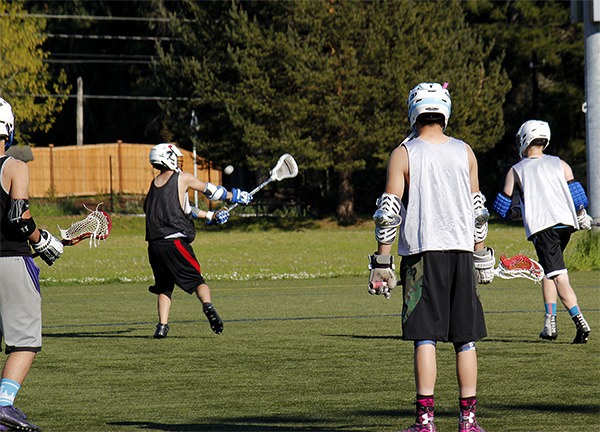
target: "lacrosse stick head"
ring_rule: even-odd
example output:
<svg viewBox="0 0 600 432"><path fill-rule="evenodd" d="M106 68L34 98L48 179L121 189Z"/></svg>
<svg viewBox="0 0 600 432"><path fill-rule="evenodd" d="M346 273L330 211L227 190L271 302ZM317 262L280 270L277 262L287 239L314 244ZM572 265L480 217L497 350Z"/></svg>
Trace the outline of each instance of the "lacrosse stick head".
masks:
<svg viewBox="0 0 600 432"><path fill-rule="evenodd" d="M99 209L100 203L93 212L84 205L85 208L90 212L85 219L73 223L68 229L64 230L59 227L60 232L64 245L74 245L87 238L90 238L90 245L97 246L99 240L105 240L108 236L112 228L112 222L110 216L105 212Z"/></svg>
<svg viewBox="0 0 600 432"><path fill-rule="evenodd" d="M270 172L270 176L272 180L280 181L284 179L296 177L298 173L298 167L296 162L292 156L288 154L283 154L279 159L277 163L274 168Z"/></svg>
<svg viewBox="0 0 600 432"><path fill-rule="evenodd" d="M522 254L521 254L508 258L504 255L500 255L500 263L497 272L499 277L509 279L519 277L530 279L537 283L540 283L544 276L544 271L539 263Z"/></svg>

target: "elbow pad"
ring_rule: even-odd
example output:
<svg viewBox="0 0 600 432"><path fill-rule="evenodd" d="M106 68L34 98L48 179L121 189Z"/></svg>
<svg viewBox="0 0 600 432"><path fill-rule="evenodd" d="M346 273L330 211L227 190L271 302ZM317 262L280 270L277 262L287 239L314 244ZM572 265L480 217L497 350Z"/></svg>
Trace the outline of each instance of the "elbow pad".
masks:
<svg viewBox="0 0 600 432"><path fill-rule="evenodd" d="M226 200L228 191L222 186L217 186L207 181L206 187L203 193L209 200L213 201Z"/></svg>
<svg viewBox="0 0 600 432"><path fill-rule="evenodd" d="M378 208L373 217L375 224L375 237L378 242L384 244L392 244L395 239L398 227L403 219L400 215L402 204L400 198L394 194L384 193L377 201Z"/></svg>
<svg viewBox="0 0 600 432"><path fill-rule="evenodd" d="M18 238L22 240L27 240L32 233L36 230L36 226L35 221L31 218L24 219L22 216L29 208L29 204L27 199L10 199L10 207L8 213L8 219Z"/></svg>
<svg viewBox="0 0 600 432"><path fill-rule="evenodd" d="M587 208L589 202L585 192L582 186L578 181L573 180L568 183L569 188L575 207L577 213L583 209Z"/></svg>
<svg viewBox="0 0 600 432"><path fill-rule="evenodd" d="M496 198L493 205L493 210L496 212L504 219L508 218L509 212L512 202L512 200L503 193L499 193Z"/></svg>
<svg viewBox="0 0 600 432"><path fill-rule="evenodd" d="M490 215L488 210L485 206L486 199L484 195L480 191L478 192L472 193L472 197L474 214L474 242L477 243L484 241L487 236L488 228L488 222Z"/></svg>

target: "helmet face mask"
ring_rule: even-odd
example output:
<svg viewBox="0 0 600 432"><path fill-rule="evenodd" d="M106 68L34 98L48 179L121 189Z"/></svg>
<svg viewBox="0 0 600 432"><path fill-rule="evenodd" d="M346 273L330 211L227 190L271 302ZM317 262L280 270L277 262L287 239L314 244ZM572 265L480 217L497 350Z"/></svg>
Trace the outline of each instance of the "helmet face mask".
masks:
<svg viewBox="0 0 600 432"><path fill-rule="evenodd" d="M408 119L412 129L415 131L415 124L419 115L432 114L436 114L444 117L444 121L443 131L446 127L451 114L451 99L448 91L445 87L438 83L420 83L410 91L407 102L408 108Z"/></svg>
<svg viewBox="0 0 600 432"><path fill-rule="evenodd" d="M164 168L170 170L180 172L183 166L183 155L179 149L175 145L167 143L161 143L151 149L149 158L151 165L158 169Z"/></svg>
<svg viewBox="0 0 600 432"><path fill-rule="evenodd" d="M551 134L550 128L547 122L536 120L529 120L522 124L516 135L516 143L520 158L524 158L526 150L532 143L543 145L542 151L549 145ZM540 140L535 142L534 140Z"/></svg>
<svg viewBox="0 0 600 432"><path fill-rule="evenodd" d="M14 136L14 117L11 106L8 102L7 103L4 99L0 98L0 137L5 137L4 149L6 152L13 142Z"/></svg>

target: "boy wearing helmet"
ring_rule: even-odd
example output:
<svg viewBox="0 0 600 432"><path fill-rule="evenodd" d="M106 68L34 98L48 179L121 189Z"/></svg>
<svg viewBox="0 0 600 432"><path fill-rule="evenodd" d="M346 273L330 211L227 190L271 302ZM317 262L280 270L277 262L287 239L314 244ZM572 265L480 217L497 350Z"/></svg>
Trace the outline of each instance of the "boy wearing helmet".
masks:
<svg viewBox="0 0 600 432"><path fill-rule="evenodd" d="M27 420L26 416L18 409L14 407L14 400L31 367L36 354L41 350L42 343L41 300L39 282L39 269L33 260L30 245L49 266L60 257L63 251L63 244L46 230L37 228L30 211L28 202L29 170L25 163L6 155L6 151L11 146L14 136L14 117L11 106L0 97L0 272L0 336L4 339L6 358L0 384L0 430L12 430L39 431L38 427Z"/></svg>
<svg viewBox="0 0 600 432"><path fill-rule="evenodd" d="M459 431L483 432L476 418L477 359L474 342L487 335L482 307L476 292L476 279L481 283L489 283L493 277L494 258L492 249L484 247L489 213L484 206L485 199L479 190L477 162L471 147L462 141L444 134L451 110L450 96L445 86L435 83L420 83L408 95L408 117L414 133L392 152L389 160L385 192L378 201L378 209L374 216L378 249L371 259L370 294L389 294L396 282L391 251L399 226L398 253L401 257L400 275L404 298L402 316L403 339L413 341L416 394L416 422L402 432L435 432L434 411L434 389L436 381L436 342L453 342L456 354L456 368L459 387ZM474 274L474 259L477 270Z"/></svg>
<svg viewBox="0 0 600 432"><path fill-rule="evenodd" d="M144 203L144 209L146 216L146 240L148 244L148 253L155 280L155 284L149 288L150 292L157 295L158 323L154 334L154 338L165 338L169 330L168 321L174 286L178 286L189 294L195 293L203 305L203 310L214 333L219 334L223 331L223 323L211 301L211 292L202 275L200 267L191 246L195 236L193 218L202 217L206 218L208 224L223 224L228 221L229 213L225 208L216 212L199 210L190 206L187 193L189 188L202 192L211 200L224 200L245 205L250 203L253 195L235 188L228 192L224 187L201 181L191 174L182 171L183 154L174 144L162 143L152 148L150 152L150 164L160 172L153 180Z"/></svg>
<svg viewBox="0 0 600 432"><path fill-rule="evenodd" d="M522 217L528 240L532 241L545 274L542 284L542 290L545 307L544 326L539 336L543 339L552 340L557 338L556 306L558 297L569 312L576 327L576 335L572 343L577 344L587 343L590 332L590 328L579 308L577 298L569 280L563 254L573 232L579 229L591 229L591 218L586 211L588 200L582 185L575 181L571 166L557 157L545 154L544 150L550 143L550 127L545 121L529 120L522 125L516 135L517 146L521 160L510 169L506 176L503 191L497 195L493 209L502 217L516 219ZM521 201L517 206L512 206L512 197L515 192L519 193Z"/></svg>

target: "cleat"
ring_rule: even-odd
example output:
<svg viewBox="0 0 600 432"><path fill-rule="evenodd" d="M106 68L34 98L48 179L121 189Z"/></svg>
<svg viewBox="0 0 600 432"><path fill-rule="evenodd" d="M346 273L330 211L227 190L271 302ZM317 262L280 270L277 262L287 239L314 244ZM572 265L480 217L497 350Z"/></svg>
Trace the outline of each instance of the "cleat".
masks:
<svg viewBox="0 0 600 432"><path fill-rule="evenodd" d="M203 303L203 311L207 318L211 327L212 331L216 334L222 333L223 329L223 323L212 303Z"/></svg>
<svg viewBox="0 0 600 432"><path fill-rule="evenodd" d="M407 429L400 432L437 432L437 430L434 421L433 409L428 407L418 407L417 418L415 423Z"/></svg>
<svg viewBox="0 0 600 432"><path fill-rule="evenodd" d="M550 340L555 340L558 336L556 319L556 315L545 314L544 328L543 329L539 336L541 339Z"/></svg>
<svg viewBox="0 0 600 432"><path fill-rule="evenodd" d="M166 338L169 330L169 325L167 324L163 324L159 323L158 325L157 323L156 329L154 334L154 338L159 339Z"/></svg>
<svg viewBox="0 0 600 432"><path fill-rule="evenodd" d="M29 432L37 432L42 430L39 427L28 421L26 416L21 410L11 405L9 406L0 406L0 424L7 428L3 430L13 430Z"/></svg>
<svg viewBox="0 0 600 432"><path fill-rule="evenodd" d="M473 406L465 409L461 409L461 414L458 427L458 432L485 432L485 430L478 424L475 413L475 407Z"/></svg>
<svg viewBox="0 0 600 432"><path fill-rule="evenodd" d="M575 344L584 344L588 341L591 330L587 322L581 313L580 313L572 317L577 329L576 335L572 343Z"/></svg>

